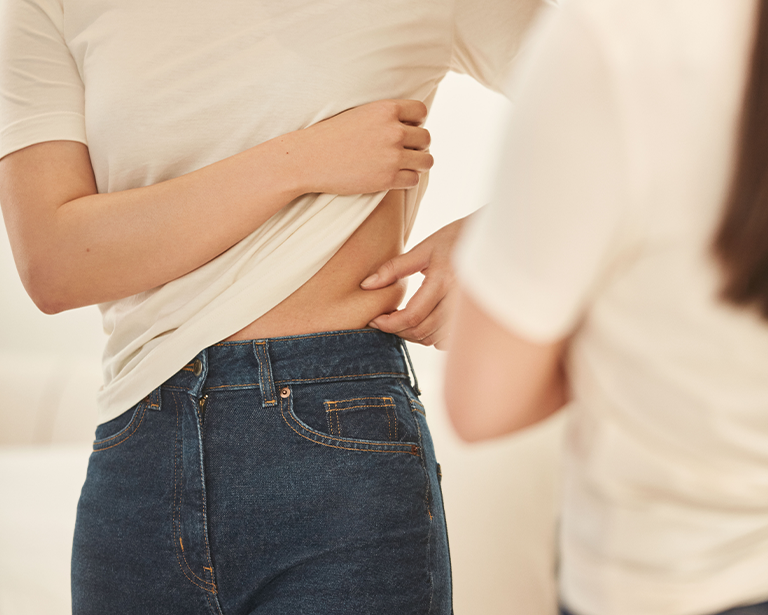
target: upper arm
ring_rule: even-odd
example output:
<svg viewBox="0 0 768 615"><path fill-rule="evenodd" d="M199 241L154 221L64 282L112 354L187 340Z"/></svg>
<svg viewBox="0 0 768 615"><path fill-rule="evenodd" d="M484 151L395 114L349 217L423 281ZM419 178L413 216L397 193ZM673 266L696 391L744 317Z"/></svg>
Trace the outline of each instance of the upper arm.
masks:
<svg viewBox="0 0 768 615"><path fill-rule="evenodd" d="M70 141L52 141L33 145L14 152L0 159L0 205L17 268L26 290L42 310L47 311L41 304L38 290L46 280L48 259L56 231L55 217L60 207L68 202L97 192L87 147L81 143Z"/></svg>
<svg viewBox="0 0 768 615"><path fill-rule="evenodd" d="M546 417L565 403L565 381L562 370L562 357L565 346L564 339L541 344L529 341L500 324L484 311L468 294L460 292L452 331L445 378L445 397L449 415L459 435L466 440L476 440L494 437L528 426Z"/></svg>
<svg viewBox="0 0 768 615"><path fill-rule="evenodd" d="M558 389L561 403L564 399L560 360L566 340L576 331L619 260L633 244L626 241L637 233L627 179L628 165L620 102L616 97L612 75L599 41L571 5L555 14L536 40L517 76L517 100L493 201L479 213L457 251L457 276L472 297L460 311L452 343L448 378L449 406L479 434L490 434L522 426L552 411Z"/></svg>
<svg viewBox="0 0 768 615"><path fill-rule="evenodd" d="M63 203L96 191L86 142L84 104L84 87L75 61L67 45L63 31L63 7L58 0L1 0L0 5L0 205L18 269L27 290L39 306L36 289L46 274L45 257L54 233L53 216Z"/></svg>
<svg viewBox="0 0 768 615"><path fill-rule="evenodd" d="M583 319L596 292L609 280L616 263L632 250L643 230L630 184L631 150L611 67L607 62L601 43L572 4L558 12L532 46L533 52L517 75L518 100L513 111L492 202L478 214L457 250L458 274L475 299L498 321L532 340L544 342L569 336Z"/></svg>

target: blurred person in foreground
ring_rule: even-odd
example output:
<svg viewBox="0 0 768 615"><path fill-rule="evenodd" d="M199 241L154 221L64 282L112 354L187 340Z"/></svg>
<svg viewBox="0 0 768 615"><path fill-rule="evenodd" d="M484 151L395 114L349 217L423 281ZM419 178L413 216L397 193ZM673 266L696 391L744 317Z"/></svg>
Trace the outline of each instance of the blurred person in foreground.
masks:
<svg viewBox="0 0 768 615"><path fill-rule="evenodd" d="M559 583L563 612L578 615L702 615L716 613L768 614L768 350L768 3L749 0L574 1L543 22L516 83L518 99L495 200L471 227L457 254L460 295L447 369L446 396L452 421L463 439L475 441L510 433L545 419L570 400L565 453Z"/></svg>

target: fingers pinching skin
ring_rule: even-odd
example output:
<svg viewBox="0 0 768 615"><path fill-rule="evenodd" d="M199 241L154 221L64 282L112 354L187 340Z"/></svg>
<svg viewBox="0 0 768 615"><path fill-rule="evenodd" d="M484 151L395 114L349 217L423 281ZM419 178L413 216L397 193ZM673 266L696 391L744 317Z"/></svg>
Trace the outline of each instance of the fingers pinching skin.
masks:
<svg viewBox="0 0 768 615"><path fill-rule="evenodd" d="M376 290L389 286L398 280L419 272L425 274L422 284L403 309L380 315L370 322L369 326L397 335L407 340L426 345L435 345L439 350L448 346L448 333L450 329L447 325L454 300L455 277L450 256L465 219L453 222L434 233L409 251L391 259L379 267L376 272L364 280L360 286L366 290Z"/></svg>
<svg viewBox="0 0 768 615"><path fill-rule="evenodd" d="M428 254L422 252L418 246L410 251L399 255L387 261L378 268L376 272L361 282L361 288L368 290L374 290L386 287L405 277L412 275L423 270L429 264Z"/></svg>
<svg viewBox="0 0 768 615"><path fill-rule="evenodd" d="M436 284L431 284L426 277L422 285L403 309L377 317L374 321L382 330L400 335L407 331L412 331L420 327L417 334L424 338L430 332L424 324L443 298L443 294Z"/></svg>
<svg viewBox="0 0 768 615"><path fill-rule="evenodd" d="M423 317L417 312L408 312L411 308L411 301L405 308L386 315L380 315L370 324L383 331L395 334L408 341L425 345L436 345L446 336L447 332L446 324L449 316L449 302L442 300ZM411 326L406 326L411 323L415 323Z"/></svg>

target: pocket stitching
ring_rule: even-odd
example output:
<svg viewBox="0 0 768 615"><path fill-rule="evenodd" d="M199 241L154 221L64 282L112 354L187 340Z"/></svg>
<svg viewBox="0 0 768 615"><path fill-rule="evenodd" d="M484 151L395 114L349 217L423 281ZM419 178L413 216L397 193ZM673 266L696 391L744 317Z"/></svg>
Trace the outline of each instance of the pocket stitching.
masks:
<svg viewBox="0 0 768 615"><path fill-rule="evenodd" d="M394 417L394 437L393 434L393 416L391 410L395 408L395 404L394 399L390 396L379 396L377 397L366 397L352 398L341 400L327 400L323 403L326 407L326 414L330 435L341 439L342 434L339 417L342 411L365 408L374 408L379 409L384 408L388 423L388 442L397 442L397 416ZM378 403L361 404L349 406L343 404L359 401L369 401ZM341 407L335 407L338 405L344 405Z"/></svg>
<svg viewBox="0 0 768 615"><path fill-rule="evenodd" d="M94 441L93 446L93 452L99 452L113 448L121 444L134 435L142 423L147 410L147 404L143 402L140 406L136 408L133 416L128 424L116 434L112 436ZM101 444L109 442L120 437L123 439L108 446L101 446ZM125 432L130 429L133 424L133 428L127 435Z"/></svg>
<svg viewBox="0 0 768 615"><path fill-rule="evenodd" d="M382 443L368 442L360 440L353 440L330 436L313 430L298 422L298 419L289 412L287 417L284 405L286 403L281 396L280 403L280 409L282 418L291 430L301 437L319 445L343 450L391 453L404 453L420 457L420 448L417 444L404 443L400 444L396 443ZM288 416L302 429L317 437L326 439L335 440L352 444L357 444L362 445L354 448L336 445L321 441L302 433L298 430L288 421ZM393 448L392 447L408 447L408 450Z"/></svg>
<svg viewBox="0 0 768 615"><path fill-rule="evenodd" d="M218 594L218 589L215 582L207 581L196 574L187 560L183 545L181 526L181 508L183 501L183 459L180 471L178 467L183 454L179 452L178 440L180 412L178 400L174 394L173 399L176 413L177 435L174 444L174 507L172 519L172 528L174 539L174 552L179 566L184 576L194 585L212 594ZM211 563L206 532L206 554L209 564ZM210 573L213 576L213 568L209 567ZM179 554L179 547L181 551L181 558ZM178 545L175 544L178 537Z"/></svg>

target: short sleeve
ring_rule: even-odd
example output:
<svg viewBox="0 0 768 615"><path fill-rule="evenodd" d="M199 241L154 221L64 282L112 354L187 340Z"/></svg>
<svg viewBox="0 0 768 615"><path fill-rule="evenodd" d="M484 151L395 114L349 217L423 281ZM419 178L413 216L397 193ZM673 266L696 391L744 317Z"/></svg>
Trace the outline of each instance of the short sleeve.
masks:
<svg viewBox="0 0 768 615"><path fill-rule="evenodd" d="M619 119L621 114L603 52L590 29L572 11L562 10L550 15L541 28L516 76L515 90L516 102L492 203L480 211L457 250L456 263L462 285L479 304L502 325L530 340L543 343L559 340L572 332L618 255L627 245L631 217L625 178L625 145Z"/></svg>
<svg viewBox="0 0 768 615"><path fill-rule="evenodd" d="M525 34L534 18L545 5L553 4L551 0L455 0L454 15L454 36L451 63L450 67L453 71L469 75L487 87L503 93L512 62L516 56Z"/></svg>
<svg viewBox="0 0 768 615"><path fill-rule="evenodd" d="M0 0L0 158L15 151L36 143L54 140L70 140L86 143L84 112L84 88L75 62L67 47L62 33L63 9L57 0Z"/></svg>

